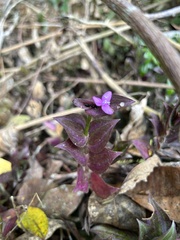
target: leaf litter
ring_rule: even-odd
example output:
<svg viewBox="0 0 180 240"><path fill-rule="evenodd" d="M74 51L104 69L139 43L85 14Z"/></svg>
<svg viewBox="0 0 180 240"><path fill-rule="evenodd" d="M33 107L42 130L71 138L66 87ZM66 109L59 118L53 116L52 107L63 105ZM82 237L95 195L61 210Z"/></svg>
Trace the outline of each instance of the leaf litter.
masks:
<svg viewBox="0 0 180 240"><path fill-rule="evenodd" d="M180 132L180 121L179 104L176 93L167 91L166 77L156 71L159 66L147 67L147 61L143 62L144 47L141 53L141 45L137 39L138 49L127 40L134 36L129 30L126 36L115 34L111 28L122 28L122 22L104 5L86 2L74 1L64 1L60 4L56 1L42 1L37 0L30 3L23 1L9 1L0 12L0 17L3 21L1 40L2 44L1 52L0 111L0 158L7 162L0 162L1 168L0 181L1 185L0 196L0 220L2 228L0 239L39 239L36 234L40 228L38 236L42 239L55 239L61 235L61 239L144 239L174 239L179 238L180 220L180 187L180 168L179 164L180 156L179 146ZM97 120L91 126L91 134L84 136L85 114L80 119L78 114L67 124L68 116L64 117L64 121L56 124L52 114L65 112L70 109L74 110L73 103L95 117L103 117L106 112L111 113L117 110L113 124L110 120ZM41 224L33 220L30 224L30 231L23 230L17 221L24 223L9 199L13 195L18 209L22 206L27 208L23 213L28 217L28 208L36 211L32 218L41 218L42 212L47 215L49 228L41 231ZM82 35L88 43L95 61L94 65L88 59L77 40ZM110 98L108 103L101 101L99 110L92 99L93 95L99 100L101 96L111 90L114 97ZM67 133L71 135L71 140L77 144L72 158L72 145L66 145L66 151L54 147L60 145L67 139ZM82 185L87 183L86 192L72 191L76 185L77 170L85 176L78 180ZM115 83L124 78L131 78L123 83L124 96L119 96L120 86ZM148 83L153 86L155 79L160 79L159 88L148 89ZM103 25L109 17L114 19L106 29ZM34 194L38 194L42 204L37 200L32 201ZM146 68L150 69L143 76L139 71ZM91 153L89 158L87 148L83 148L87 143ZM167 9L167 4L160 1L163 9ZM110 131L106 131L105 121L109 124ZM101 136L101 131L105 131L98 143L97 135ZM148 7L149 1L139 7ZM161 81L165 84L166 88L161 89ZM87 175L86 166L91 170ZM77 148L81 148L81 152L76 153ZM78 108L76 114L83 111ZM46 217L41 222L47 223ZM164 229L154 228L158 225ZM83 168L78 166L84 162ZM98 74L94 71L99 67ZM142 84L147 84L145 90ZM100 153L103 147L105 153ZM98 156L103 156L100 161ZM159 215L163 221L159 221ZM65 12L67 17L63 17ZM117 133L113 129L114 125Z"/></svg>

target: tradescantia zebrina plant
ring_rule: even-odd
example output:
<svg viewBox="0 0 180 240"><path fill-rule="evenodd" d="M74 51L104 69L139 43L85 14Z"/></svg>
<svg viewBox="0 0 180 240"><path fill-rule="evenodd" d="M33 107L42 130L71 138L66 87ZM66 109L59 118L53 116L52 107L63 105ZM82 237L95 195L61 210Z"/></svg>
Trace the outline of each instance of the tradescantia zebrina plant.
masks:
<svg viewBox="0 0 180 240"><path fill-rule="evenodd" d="M106 198L119 190L119 189L105 183L101 176L108 168L117 157L121 155L122 152L114 151L106 146L111 136L113 129L119 120L120 119L112 119L111 115L120 110L120 108L130 106L134 101L126 97L117 94L113 94L109 91L100 96L93 96L92 99L84 99L78 98L74 99L74 105L84 109L86 114L86 118L79 114L72 114L65 116L55 118L64 128L69 138L64 142L57 145L57 147L70 153L74 159L78 162L77 177L77 182L75 187L75 191L82 191L87 193L90 187L99 197Z"/></svg>

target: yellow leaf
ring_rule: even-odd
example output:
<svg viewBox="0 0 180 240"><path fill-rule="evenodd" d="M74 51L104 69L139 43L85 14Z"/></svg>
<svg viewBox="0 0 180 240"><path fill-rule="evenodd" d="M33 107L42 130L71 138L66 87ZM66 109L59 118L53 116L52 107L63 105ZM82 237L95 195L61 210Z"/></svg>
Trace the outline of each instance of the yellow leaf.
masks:
<svg viewBox="0 0 180 240"><path fill-rule="evenodd" d="M32 234L41 238L45 238L46 234L47 236L48 228L48 219L46 215L40 208L34 207L29 206L26 211L22 213L17 221L17 223L18 227L31 233Z"/></svg>
<svg viewBox="0 0 180 240"><path fill-rule="evenodd" d="M11 171L12 169L11 162L8 161L2 158L0 158L0 174L6 173Z"/></svg>

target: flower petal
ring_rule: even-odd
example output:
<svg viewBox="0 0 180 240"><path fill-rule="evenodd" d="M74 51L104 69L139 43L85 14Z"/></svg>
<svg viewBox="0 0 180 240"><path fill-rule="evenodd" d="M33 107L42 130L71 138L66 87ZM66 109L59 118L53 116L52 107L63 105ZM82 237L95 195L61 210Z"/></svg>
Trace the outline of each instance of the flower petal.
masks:
<svg viewBox="0 0 180 240"><path fill-rule="evenodd" d="M102 109L106 114L111 115L115 112L114 111L108 104L105 105L104 106L103 104Z"/></svg>
<svg viewBox="0 0 180 240"><path fill-rule="evenodd" d="M112 92L110 91L108 91L102 95L102 101L106 101L110 102L110 101L112 97Z"/></svg>
<svg viewBox="0 0 180 240"><path fill-rule="evenodd" d="M101 106L102 104L102 100L100 98L93 96L93 100L96 105L97 106Z"/></svg>

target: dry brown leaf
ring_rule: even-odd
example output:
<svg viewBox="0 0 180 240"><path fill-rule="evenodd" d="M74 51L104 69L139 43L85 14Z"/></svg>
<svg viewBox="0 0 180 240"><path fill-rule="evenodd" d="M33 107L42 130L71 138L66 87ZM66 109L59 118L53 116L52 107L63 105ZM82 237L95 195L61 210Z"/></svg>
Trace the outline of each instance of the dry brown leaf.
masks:
<svg viewBox="0 0 180 240"><path fill-rule="evenodd" d="M31 179L37 178L41 179L43 176L44 169L39 163L36 159L37 158L30 157L28 160L30 166L28 170L27 171L26 175L24 179L25 181Z"/></svg>
<svg viewBox="0 0 180 240"><path fill-rule="evenodd" d="M37 81L33 89L32 93L32 97L35 99L40 100L44 99L45 95L45 88L42 82L38 81Z"/></svg>
<svg viewBox="0 0 180 240"><path fill-rule="evenodd" d="M145 121L144 112L144 108L147 104L147 98L143 98L140 103L133 106L132 106L130 114L130 120L126 127L122 130L121 139L124 141L128 140L141 138L141 137L145 135L147 125Z"/></svg>
<svg viewBox="0 0 180 240"><path fill-rule="evenodd" d="M32 62L32 57L27 47L21 47L18 51L18 55L20 59L23 63L28 64Z"/></svg>
<svg viewBox="0 0 180 240"><path fill-rule="evenodd" d="M18 133L14 127L9 127L5 128L4 127L1 131L0 129L0 156L1 158L4 154L5 153L9 153L13 152L17 144L18 137Z"/></svg>
<svg viewBox="0 0 180 240"><path fill-rule="evenodd" d="M52 160L48 160L47 166L47 170L45 174L45 177L48 178L52 175L50 174L58 173L60 169L63 165L63 162L62 161Z"/></svg>
<svg viewBox="0 0 180 240"><path fill-rule="evenodd" d="M127 176L124 181L124 182L121 187L120 191L121 195L122 193L126 193L131 190L133 190L138 183L143 181L146 182L149 175L153 172L154 168L160 165L161 165L161 161L158 156L154 154L154 155L143 162L139 164L131 170L131 171Z"/></svg>
<svg viewBox="0 0 180 240"><path fill-rule="evenodd" d="M137 218L141 219L146 216L145 215L145 210L129 198L128 196L124 195L116 195L111 201L107 201L99 202L95 194L92 194L89 199L88 206L88 212L91 224L101 223L102 224L109 224L115 227L117 227L121 229L131 230L135 231L138 230Z"/></svg>
<svg viewBox="0 0 180 240"><path fill-rule="evenodd" d="M42 106L41 102L39 101L38 101L31 99L29 102L28 106L27 106L26 110L29 115L34 118L37 118L41 116Z"/></svg>
<svg viewBox="0 0 180 240"><path fill-rule="evenodd" d="M82 192L75 192L73 191L74 187L75 186L69 185L64 184L59 187L51 189L48 191L43 199L43 205L45 206L44 210L49 217L55 217L57 218L62 217L66 217L70 215L79 205L84 195L84 193Z"/></svg>
<svg viewBox="0 0 180 240"><path fill-rule="evenodd" d="M48 182L48 180L44 179L33 178L33 179L28 180L23 183L18 193L17 198L18 204L27 205L35 206L40 203L39 202L37 198L35 197L33 202L31 203L32 200L35 194L37 193L41 201L44 195L50 188L54 187L54 184Z"/></svg>
<svg viewBox="0 0 180 240"><path fill-rule="evenodd" d="M139 182L131 192L130 190L127 194L140 205L150 210L153 210L151 205L148 202L148 198L150 193L154 199L160 206L168 215L171 219L177 221L175 222L180 222L180 167L166 166L160 166L153 169L155 170L148 176L147 182Z"/></svg>

